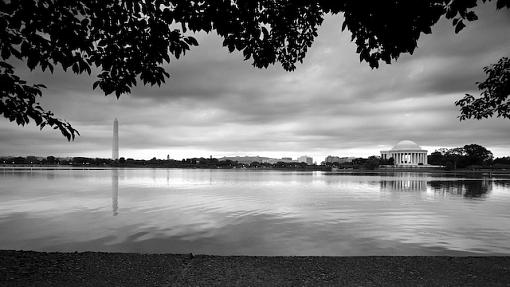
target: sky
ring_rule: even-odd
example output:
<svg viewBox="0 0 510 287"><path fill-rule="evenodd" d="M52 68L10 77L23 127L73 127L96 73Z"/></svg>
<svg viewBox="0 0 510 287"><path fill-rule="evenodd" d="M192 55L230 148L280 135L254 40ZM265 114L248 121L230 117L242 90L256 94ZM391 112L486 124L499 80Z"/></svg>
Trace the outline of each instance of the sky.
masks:
<svg viewBox="0 0 510 287"><path fill-rule="evenodd" d="M46 128L41 131L33 124L23 127L0 118L0 156L16 155L111 157L113 120L119 118L120 157L143 159L170 157L176 159L196 157L250 156L288 157L311 156L319 163L327 155L368 157L390 148L401 140L412 140L431 152L440 147L456 147L474 143L487 147L497 157L510 155L510 119L458 120L459 112L454 103L466 93L479 94L475 83L486 78L481 68L495 62L502 56L510 56L510 10L497 11L493 2L477 8L479 20L468 24L459 34L455 34L451 22L442 19L433 28L431 35L422 35L414 55L406 54L390 65L382 64L379 69L371 69L366 62L361 63L348 31L341 32L342 15L328 15L305 59L294 72L287 72L278 64L267 69L257 69L238 52L230 53L216 34L195 34L199 44L179 60L174 60L166 67L171 76L162 87L138 86L118 100L113 96L104 96L100 90L92 90L93 77L58 70L53 74L37 70L30 72L19 62L17 73L31 83L42 83L47 86L40 101L44 107L70 122L82 134L70 143L59 132Z"/></svg>

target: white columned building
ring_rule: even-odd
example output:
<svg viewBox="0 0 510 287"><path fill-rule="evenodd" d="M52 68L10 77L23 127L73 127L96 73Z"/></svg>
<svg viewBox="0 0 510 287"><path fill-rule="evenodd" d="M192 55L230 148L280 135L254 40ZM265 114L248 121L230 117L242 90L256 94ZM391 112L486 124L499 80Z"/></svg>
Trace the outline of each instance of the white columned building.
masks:
<svg viewBox="0 0 510 287"><path fill-rule="evenodd" d="M385 151L381 151L381 159L387 159L394 158L394 166L423 166L428 164L427 159L427 150L422 149L421 147L414 142L409 140L404 140L397 143L391 150Z"/></svg>

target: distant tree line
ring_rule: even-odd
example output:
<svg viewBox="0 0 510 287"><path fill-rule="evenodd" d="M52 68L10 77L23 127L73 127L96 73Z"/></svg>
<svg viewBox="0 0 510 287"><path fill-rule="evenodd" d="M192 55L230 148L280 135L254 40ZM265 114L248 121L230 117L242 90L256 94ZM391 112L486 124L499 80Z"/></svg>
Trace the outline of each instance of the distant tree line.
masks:
<svg viewBox="0 0 510 287"><path fill-rule="evenodd" d="M324 162L323 165L333 168L344 169L364 169L373 170L377 168L381 165L393 165L393 158L387 159L382 159L377 156L371 156L367 158L356 158L349 162L341 162L343 163L335 162Z"/></svg>
<svg viewBox="0 0 510 287"><path fill-rule="evenodd" d="M510 166L510 156L506 157L496 158L493 162L494 165L506 165Z"/></svg>
<svg viewBox="0 0 510 287"><path fill-rule="evenodd" d="M494 159L491 151L484 147L476 144L470 144L462 147L450 148L452 149L442 148L428 155L428 164L441 166L447 170L452 170L466 168L510 168L510 157L503 157ZM355 159L351 162L343 163L324 163L325 165L336 168L345 169L362 169L373 170L378 168L383 165L394 165L394 158L384 159L378 156L371 156L367 158L359 158Z"/></svg>
<svg viewBox="0 0 510 287"><path fill-rule="evenodd" d="M218 168L222 169L237 168L270 169L315 170L329 170L333 168L342 169L360 169L373 170L378 168L382 165L394 165L394 158L383 159L378 156L371 156L367 158L356 158L349 162L324 162L320 165L308 165L303 162L280 162L272 163L262 162L242 163L230 160L220 160L216 158L190 158L179 160L169 159L167 160L154 157L151 160L127 158L122 157L116 160L101 158L74 157L70 158L60 158L52 156L45 157L28 156L24 157L0 157L0 164L5 166L14 165L30 165L34 166L41 165L54 166L58 165L63 166L114 167L150 167L173 168ZM470 144L462 147L450 148L442 148L435 151L428 155L428 163L431 165L443 166L445 170L452 170L466 168L476 169L477 168L510 168L510 156L498 158L494 159L491 151L484 147L476 144Z"/></svg>
<svg viewBox="0 0 510 287"><path fill-rule="evenodd" d="M289 163L279 162L273 164L269 163L265 163L253 162L249 164L240 163L236 161L228 160L220 160L216 158L190 158L179 160L169 159L167 160L154 157L151 160L127 158L122 157L116 160L101 158L74 157L70 158L59 158L52 156L44 157L29 156L25 157L0 157L0 164L7 166L13 165L32 166L68 166L91 167L145 167L178 168L212 168L216 169L243 168L253 168L292 169L323 170L327 167L294 162Z"/></svg>
<svg viewBox="0 0 510 287"><path fill-rule="evenodd" d="M470 144L462 147L458 147L454 148L437 150L428 156L428 163L432 165L439 165L443 166L448 170L452 170L460 168L472 168L489 167L493 166L494 161L492 152L482 146L475 144ZM498 163L501 160L497 159Z"/></svg>

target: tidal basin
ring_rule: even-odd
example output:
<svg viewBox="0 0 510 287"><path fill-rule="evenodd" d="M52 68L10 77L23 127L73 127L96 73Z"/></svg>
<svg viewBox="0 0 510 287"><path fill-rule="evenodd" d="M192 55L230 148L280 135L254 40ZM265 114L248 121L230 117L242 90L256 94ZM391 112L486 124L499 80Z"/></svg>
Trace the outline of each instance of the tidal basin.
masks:
<svg viewBox="0 0 510 287"><path fill-rule="evenodd" d="M139 252L143 253L186 253L220 255L295 255L318 256L434 255L510 255L510 177L506 176L473 176L425 172L363 173L307 172L268 170L155 169L0 169L0 250Z"/></svg>

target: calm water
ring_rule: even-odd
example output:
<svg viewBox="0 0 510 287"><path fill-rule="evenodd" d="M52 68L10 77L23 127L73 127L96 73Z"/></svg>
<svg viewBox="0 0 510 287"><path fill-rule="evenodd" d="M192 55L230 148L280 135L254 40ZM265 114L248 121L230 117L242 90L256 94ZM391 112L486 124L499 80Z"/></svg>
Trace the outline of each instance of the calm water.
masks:
<svg viewBox="0 0 510 287"><path fill-rule="evenodd" d="M339 174L324 172L164 169L80 170L18 170L0 169L0 249L16 249L46 251L106 251L160 253L189 253L235 255L477 255L510 254L510 179L502 177L470 178L444 174L417 173L371 174Z"/></svg>

